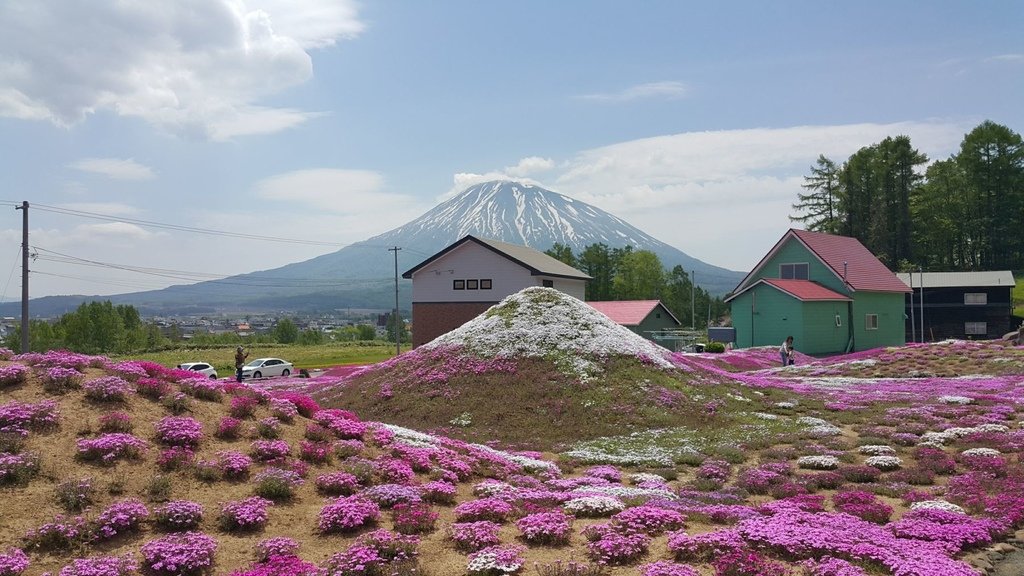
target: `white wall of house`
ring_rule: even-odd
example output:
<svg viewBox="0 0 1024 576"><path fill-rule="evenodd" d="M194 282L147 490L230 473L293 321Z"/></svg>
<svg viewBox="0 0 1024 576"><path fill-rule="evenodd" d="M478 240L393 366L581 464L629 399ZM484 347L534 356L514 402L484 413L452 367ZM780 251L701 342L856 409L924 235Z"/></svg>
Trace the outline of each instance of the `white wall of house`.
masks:
<svg viewBox="0 0 1024 576"><path fill-rule="evenodd" d="M532 276L529 270L489 249L471 241L464 243L413 274L413 302L496 302L527 287L542 286L544 280L551 280L554 288L580 299L584 299L585 281L541 276ZM491 289L480 289L481 281L490 280ZM455 289L456 280L463 281L464 289ZM477 289L464 288L472 285L471 281L476 281Z"/></svg>

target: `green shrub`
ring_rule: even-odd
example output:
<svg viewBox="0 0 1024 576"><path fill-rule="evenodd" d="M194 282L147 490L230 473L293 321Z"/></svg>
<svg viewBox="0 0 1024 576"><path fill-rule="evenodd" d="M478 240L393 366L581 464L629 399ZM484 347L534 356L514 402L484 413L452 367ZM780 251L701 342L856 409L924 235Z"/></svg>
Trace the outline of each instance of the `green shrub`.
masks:
<svg viewBox="0 0 1024 576"><path fill-rule="evenodd" d="M706 347L705 351L711 353L724 353L726 349L725 344L718 342L712 342L709 343Z"/></svg>

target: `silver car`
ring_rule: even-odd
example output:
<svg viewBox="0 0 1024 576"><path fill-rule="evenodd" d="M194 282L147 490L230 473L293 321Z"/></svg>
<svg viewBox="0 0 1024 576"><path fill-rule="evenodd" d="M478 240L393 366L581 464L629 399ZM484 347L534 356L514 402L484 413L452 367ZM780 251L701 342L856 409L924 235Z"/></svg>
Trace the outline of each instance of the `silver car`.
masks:
<svg viewBox="0 0 1024 576"><path fill-rule="evenodd" d="M259 378L281 376L286 377L291 374L293 367L292 363L276 358L259 358L249 362L242 367L242 378Z"/></svg>

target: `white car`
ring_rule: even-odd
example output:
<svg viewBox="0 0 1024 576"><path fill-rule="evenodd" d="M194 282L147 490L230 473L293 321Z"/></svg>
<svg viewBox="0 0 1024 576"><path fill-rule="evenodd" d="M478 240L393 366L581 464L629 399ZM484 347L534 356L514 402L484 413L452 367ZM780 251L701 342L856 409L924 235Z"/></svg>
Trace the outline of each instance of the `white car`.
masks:
<svg viewBox="0 0 1024 576"><path fill-rule="evenodd" d="M178 369L191 371L199 373L209 377L211 379L217 379L218 375L215 369L211 364L204 362L190 362L177 365Z"/></svg>
<svg viewBox="0 0 1024 576"><path fill-rule="evenodd" d="M286 377L290 375L293 368L292 363L276 358L259 358L249 362L242 367L242 378L259 378L281 376Z"/></svg>

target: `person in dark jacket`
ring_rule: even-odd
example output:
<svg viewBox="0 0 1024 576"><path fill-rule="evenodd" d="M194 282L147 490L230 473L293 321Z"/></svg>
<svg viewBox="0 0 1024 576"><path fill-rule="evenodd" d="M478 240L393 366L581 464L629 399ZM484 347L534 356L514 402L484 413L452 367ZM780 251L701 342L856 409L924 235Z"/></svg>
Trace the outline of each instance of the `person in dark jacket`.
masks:
<svg viewBox="0 0 1024 576"><path fill-rule="evenodd" d="M244 350L243 346L238 346L236 350L235 357L236 381L240 383L242 382L242 369L248 356L248 352Z"/></svg>

